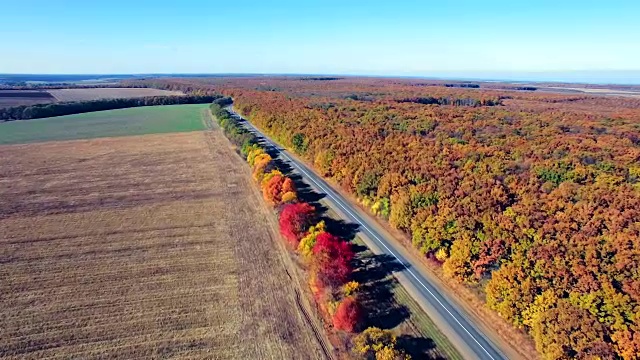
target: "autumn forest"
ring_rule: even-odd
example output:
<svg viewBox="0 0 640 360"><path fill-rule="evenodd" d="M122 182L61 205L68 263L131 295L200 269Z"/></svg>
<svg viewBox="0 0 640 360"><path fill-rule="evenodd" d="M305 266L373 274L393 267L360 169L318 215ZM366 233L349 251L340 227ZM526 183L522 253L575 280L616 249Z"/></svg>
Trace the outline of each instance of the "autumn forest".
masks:
<svg viewBox="0 0 640 360"><path fill-rule="evenodd" d="M370 211L410 236L414 247L431 260L441 264L444 273L454 281L480 288L486 298L486 306L531 335L541 355L547 359L571 358L638 359L640 343L640 99L540 92L534 88L504 89L432 83L418 80L283 77L266 80L261 78L158 80L146 85L171 89L214 91L233 98L235 108L268 135L295 152L325 176L359 199Z"/></svg>

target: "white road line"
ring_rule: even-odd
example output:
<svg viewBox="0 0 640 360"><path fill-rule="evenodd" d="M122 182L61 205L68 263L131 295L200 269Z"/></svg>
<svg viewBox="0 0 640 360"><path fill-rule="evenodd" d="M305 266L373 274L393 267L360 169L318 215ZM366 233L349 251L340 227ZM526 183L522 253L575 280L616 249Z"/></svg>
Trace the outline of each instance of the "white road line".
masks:
<svg viewBox="0 0 640 360"><path fill-rule="evenodd" d="M277 150L281 154L300 171L306 175L315 185L323 191L339 206L345 211L385 248L406 270L436 301L456 322L476 343L492 360L496 360L489 352L471 333L457 318L435 295L413 272L410 268L406 266L402 260L372 231L362 222L358 216L354 215L351 211L341 204L341 201L332 195L330 191L316 181L311 174L306 171L300 166L290 157L283 151ZM267 143L277 149L275 144L265 137L261 136ZM255 128L254 132L258 132Z"/></svg>

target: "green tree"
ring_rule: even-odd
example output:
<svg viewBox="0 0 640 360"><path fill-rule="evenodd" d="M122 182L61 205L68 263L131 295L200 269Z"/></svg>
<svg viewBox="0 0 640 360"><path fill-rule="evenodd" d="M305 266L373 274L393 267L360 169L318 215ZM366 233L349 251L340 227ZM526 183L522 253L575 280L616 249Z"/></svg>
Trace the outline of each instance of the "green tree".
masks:
<svg viewBox="0 0 640 360"><path fill-rule="evenodd" d="M306 152L307 148L307 144L305 140L305 135L302 133L297 133L293 135L292 140L292 144L295 152L300 154L304 154Z"/></svg>

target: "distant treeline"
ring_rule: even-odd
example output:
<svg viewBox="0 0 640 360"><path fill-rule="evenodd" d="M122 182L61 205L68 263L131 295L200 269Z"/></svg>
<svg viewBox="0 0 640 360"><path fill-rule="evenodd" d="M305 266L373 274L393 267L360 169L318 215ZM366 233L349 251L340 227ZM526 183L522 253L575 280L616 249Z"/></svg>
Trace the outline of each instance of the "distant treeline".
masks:
<svg viewBox="0 0 640 360"><path fill-rule="evenodd" d="M97 111L136 107L162 105L189 104L210 103L224 98L220 95L205 95L201 96L193 95L185 96L160 96L136 98L112 99L107 99L79 102L73 102L46 104L26 105L0 109L0 121L24 120L59 116Z"/></svg>
<svg viewBox="0 0 640 360"><path fill-rule="evenodd" d="M480 88L480 86L479 84L467 83L448 83L443 85L446 87L450 87L467 88Z"/></svg>
<svg viewBox="0 0 640 360"><path fill-rule="evenodd" d="M345 78L337 77L303 77L299 79L301 80L314 81L327 81L340 80Z"/></svg>
<svg viewBox="0 0 640 360"><path fill-rule="evenodd" d="M492 106L501 105L502 97L498 97L493 99L484 99L462 98L440 97L415 97L411 98L408 98L396 100L399 102L404 103L408 102L429 105L442 105L465 106L473 107L486 106Z"/></svg>
<svg viewBox="0 0 640 360"><path fill-rule="evenodd" d="M215 87L211 84L199 83L193 81L193 80L177 78L173 78L171 79L152 79L130 80L120 82L121 87L152 88L171 91L179 91L189 95L217 95L218 93Z"/></svg>

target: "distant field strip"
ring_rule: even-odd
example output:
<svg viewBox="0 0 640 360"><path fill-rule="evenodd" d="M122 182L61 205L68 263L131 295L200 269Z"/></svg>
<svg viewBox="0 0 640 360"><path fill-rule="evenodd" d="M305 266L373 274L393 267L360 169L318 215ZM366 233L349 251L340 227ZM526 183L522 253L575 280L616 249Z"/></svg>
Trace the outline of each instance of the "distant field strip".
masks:
<svg viewBox="0 0 640 360"><path fill-rule="evenodd" d="M177 105L142 107L102 111L33 120L0 123L0 144L11 144L80 139L161 133L183 132L204 130L203 118L208 115L207 104L190 104L188 105Z"/></svg>
<svg viewBox="0 0 640 360"><path fill-rule="evenodd" d="M0 90L0 108L10 107L22 105L31 105L48 103L55 102L56 99L47 91L14 90Z"/></svg>
<svg viewBox="0 0 640 360"><path fill-rule="evenodd" d="M181 92L147 88L89 88L85 89L79 88L77 89L61 89L49 90L48 92L59 101L63 102L74 101L85 101L103 99L128 98L155 96L168 96L185 95Z"/></svg>
<svg viewBox="0 0 640 360"><path fill-rule="evenodd" d="M254 359L320 359L322 355L314 336L295 305L295 291L279 258L274 236L268 229L259 198L252 189L242 163L219 132L184 133L0 146L0 294L0 358L14 359L73 358L155 359L161 358Z"/></svg>

